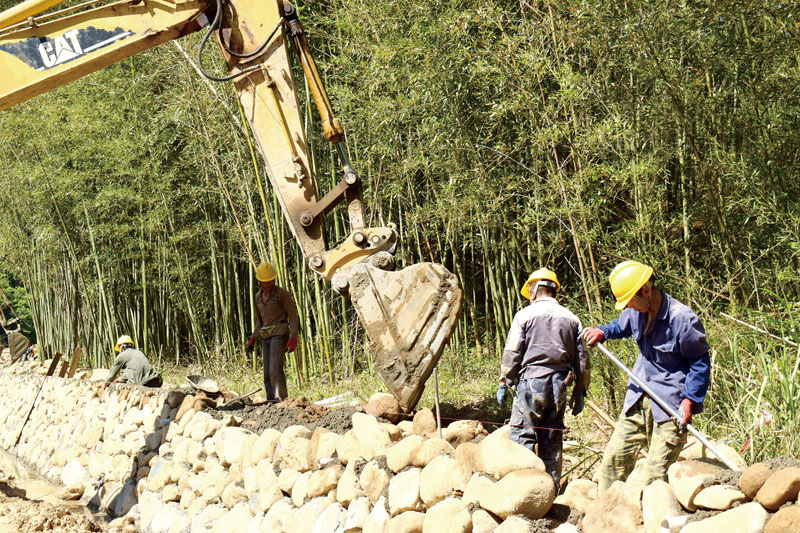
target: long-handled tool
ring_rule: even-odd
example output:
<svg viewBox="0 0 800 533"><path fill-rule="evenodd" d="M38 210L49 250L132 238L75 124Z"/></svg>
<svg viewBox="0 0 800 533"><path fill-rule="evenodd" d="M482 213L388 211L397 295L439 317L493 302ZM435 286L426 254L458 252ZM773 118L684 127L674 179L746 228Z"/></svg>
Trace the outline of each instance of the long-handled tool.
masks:
<svg viewBox="0 0 800 533"><path fill-rule="evenodd" d="M601 343L597 341L596 345L604 355L605 355L615 364L628 375L631 380L638 386L654 401L670 415L680 425L683 420L678 411L667 404L647 385L629 369ZM740 468L723 454L699 431L690 424L686 424L685 428L693 435L729 468L735 471L740 471Z"/></svg>

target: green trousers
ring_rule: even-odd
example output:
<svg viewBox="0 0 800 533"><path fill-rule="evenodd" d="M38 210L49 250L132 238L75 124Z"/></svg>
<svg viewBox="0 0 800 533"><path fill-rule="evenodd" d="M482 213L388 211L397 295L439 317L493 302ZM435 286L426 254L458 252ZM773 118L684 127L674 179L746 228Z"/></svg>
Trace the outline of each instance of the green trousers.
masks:
<svg viewBox="0 0 800 533"><path fill-rule="evenodd" d="M687 438L686 431L679 430L672 420L654 424L649 398L644 397L626 412L621 413L613 433L605 449L599 473L598 494L602 494L606 490L617 480L625 481L634 468L640 449L646 446L648 455L644 475L645 485L657 480L666 480L668 467L676 461Z"/></svg>

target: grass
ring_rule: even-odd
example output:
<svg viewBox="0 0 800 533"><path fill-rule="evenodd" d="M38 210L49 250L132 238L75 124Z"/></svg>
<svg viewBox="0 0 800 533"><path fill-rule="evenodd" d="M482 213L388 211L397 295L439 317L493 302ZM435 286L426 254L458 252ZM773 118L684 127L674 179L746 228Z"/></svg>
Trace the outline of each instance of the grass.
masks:
<svg viewBox="0 0 800 533"><path fill-rule="evenodd" d="M743 452L744 458L750 463L781 455L800 456L800 407L796 401L799 393L800 351L796 346L735 325L720 316L704 320L712 349L712 379L703 414L695 417L694 425L712 438ZM448 346L438 365L440 403L447 412L491 422L502 421L510 416L508 404L503 410L496 405L495 394L499 372L499 355L485 348L481 354L473 348L457 351ZM359 360L360 372L347 373L343 363L333 369L333 380L327 370L311 376L301 385L290 364L286 365L289 394L315 401L350 391L365 402L373 393L389 391L369 365L370 359L364 353ZM204 366L168 367L162 369L166 382L185 385L185 375L197 373L212 377L222 386L239 393L249 392L263 385L261 365L255 366L243 354L232 360L213 354ZM591 472L605 445L611 430L588 408L578 417L567 414L566 453L585 475ZM608 392L604 387L597 371L599 351L592 351L594 373L589 397L614 420L620 414L610 405ZM762 317L762 326L771 331L797 331L796 314L788 313L781 317ZM615 342L608 347L632 366L636 353L635 344L629 340ZM417 407L435 409L434 382L432 376ZM624 393L626 381L620 373L613 382L619 399Z"/></svg>

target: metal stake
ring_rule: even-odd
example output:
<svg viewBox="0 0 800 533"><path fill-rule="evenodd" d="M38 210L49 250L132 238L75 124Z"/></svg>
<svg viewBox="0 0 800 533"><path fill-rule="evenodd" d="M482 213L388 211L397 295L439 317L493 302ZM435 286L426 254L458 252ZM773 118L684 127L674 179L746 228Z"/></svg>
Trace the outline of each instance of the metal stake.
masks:
<svg viewBox="0 0 800 533"><path fill-rule="evenodd" d="M660 397L656 395L652 389L630 370L599 341L596 345L608 358L627 374L632 381L638 386L654 401L661 407L675 420L680 424L682 420L677 410L666 404ZM688 423L685 428L726 465L730 469L736 471L742 471L739 467L726 457L698 430Z"/></svg>
<svg viewBox="0 0 800 533"><path fill-rule="evenodd" d="M439 398L439 390L438 371L438 367L435 367L434 370L435 396L435 403L437 419L437 424L439 439L443 438L442 435L442 428L440 411Z"/></svg>

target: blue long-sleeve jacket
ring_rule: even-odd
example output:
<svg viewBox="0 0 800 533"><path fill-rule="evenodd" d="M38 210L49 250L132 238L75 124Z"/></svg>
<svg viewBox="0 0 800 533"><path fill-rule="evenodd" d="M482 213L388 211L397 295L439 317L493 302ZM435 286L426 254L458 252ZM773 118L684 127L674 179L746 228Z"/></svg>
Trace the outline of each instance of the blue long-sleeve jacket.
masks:
<svg viewBox="0 0 800 533"><path fill-rule="evenodd" d="M704 399L710 382L710 365L709 348L702 322L689 307L662 291L663 299L650 333L646 336L644 332L647 325L648 315L629 308L624 309L618 318L605 325L598 326L604 333L606 339L617 339L633 336L640 349L640 354L633 369L634 374L644 381L668 404L677 410L683 398L689 398L694 404L693 413L702 412ZM623 410L627 412L644 394L641 389L629 379ZM670 416L653 401L652 405L653 419L657 422L669 420Z"/></svg>

